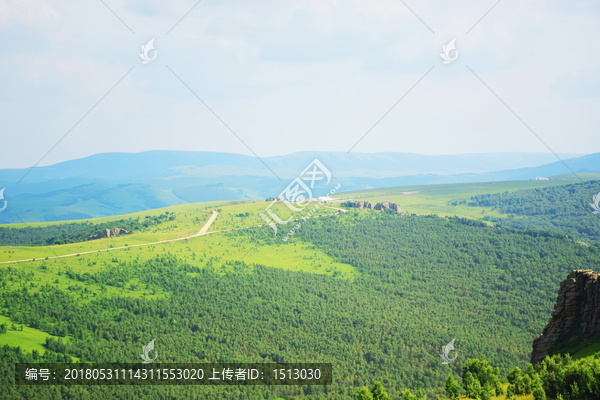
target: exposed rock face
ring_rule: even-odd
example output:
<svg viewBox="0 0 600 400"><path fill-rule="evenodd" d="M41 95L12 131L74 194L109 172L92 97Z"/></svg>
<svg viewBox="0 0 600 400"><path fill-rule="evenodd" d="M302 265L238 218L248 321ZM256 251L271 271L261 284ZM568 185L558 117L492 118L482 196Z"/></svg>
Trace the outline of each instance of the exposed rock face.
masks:
<svg viewBox="0 0 600 400"><path fill-rule="evenodd" d="M384 203L377 203L374 209L376 210L380 210L385 211L386 209L390 209L395 211L398 213L402 213L401 208L398 204L387 201L382 202Z"/></svg>
<svg viewBox="0 0 600 400"><path fill-rule="evenodd" d="M389 208L390 201L385 201L382 203L377 203L374 208L375 210L379 210L382 211Z"/></svg>
<svg viewBox="0 0 600 400"><path fill-rule="evenodd" d="M575 270L568 275L567 279L561 282L554 311L550 321L543 331L541 335L534 340L531 362L535 364L543 360L553 346L574 341L583 342L600 335L600 275L590 270Z"/></svg>
<svg viewBox="0 0 600 400"><path fill-rule="evenodd" d="M400 205L387 201L382 202L384 203L378 203L374 206L368 201L353 201L346 204L348 207L361 208L359 209L366 208L383 211L387 209L392 209L398 213L402 213Z"/></svg>
<svg viewBox="0 0 600 400"><path fill-rule="evenodd" d="M102 231L96 235L93 235L89 237L89 239L94 240L96 239L107 238L130 233L127 230L119 228L115 228L111 230L107 229L104 231Z"/></svg>
<svg viewBox="0 0 600 400"><path fill-rule="evenodd" d="M349 202L348 205L350 207L358 208L362 209L363 208L367 208L371 209L373 208L372 204L368 201L352 201L354 202Z"/></svg>

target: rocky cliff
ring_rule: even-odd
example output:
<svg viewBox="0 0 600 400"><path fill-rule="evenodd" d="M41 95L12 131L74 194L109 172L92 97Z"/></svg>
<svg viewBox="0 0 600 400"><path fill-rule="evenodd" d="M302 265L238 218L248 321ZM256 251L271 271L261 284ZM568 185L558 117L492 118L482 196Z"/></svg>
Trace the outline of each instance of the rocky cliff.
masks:
<svg viewBox="0 0 600 400"><path fill-rule="evenodd" d="M567 279L561 282L553 314L550 321L543 331L541 335L534 340L531 358L531 363L537 363L543 360L547 354L553 350L559 350L567 348L600 336L600 275L590 270L575 270L568 275Z"/></svg>
<svg viewBox="0 0 600 400"><path fill-rule="evenodd" d="M109 229L102 231L96 235L93 235L88 238L92 240L103 238L107 238L130 233L127 230L119 228L115 228L111 230Z"/></svg>

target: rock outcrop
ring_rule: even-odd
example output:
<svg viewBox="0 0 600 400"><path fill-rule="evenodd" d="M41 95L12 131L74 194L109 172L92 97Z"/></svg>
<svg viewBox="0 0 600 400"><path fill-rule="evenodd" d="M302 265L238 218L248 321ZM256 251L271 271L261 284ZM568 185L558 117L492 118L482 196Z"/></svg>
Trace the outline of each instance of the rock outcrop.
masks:
<svg viewBox="0 0 600 400"><path fill-rule="evenodd" d="M366 208L372 209L373 208L372 204L368 201L355 201L351 202L348 202L347 205L348 207L361 208L359 209Z"/></svg>
<svg viewBox="0 0 600 400"><path fill-rule="evenodd" d="M600 275L590 270L575 270L570 273L567 278L561 283L553 313L550 321L543 331L541 335L534 340L531 358L531 362L535 364L543 360L550 350L556 350L587 341L596 337L600 337Z"/></svg>
<svg viewBox="0 0 600 400"><path fill-rule="evenodd" d="M398 204L387 201L385 201L381 203L377 203L374 208L376 210L380 210L385 211L386 209L390 209L395 211L398 213L402 213L401 208Z"/></svg>
<svg viewBox="0 0 600 400"><path fill-rule="evenodd" d="M342 204L348 207L360 208L361 209L366 208L383 211L387 209L390 209L402 214L403 214L400 205L387 201L381 203L377 203L374 207L371 202L364 200L366 201L353 201Z"/></svg>
<svg viewBox="0 0 600 400"><path fill-rule="evenodd" d="M109 229L102 231L96 235L93 235L89 237L90 240L94 240L103 238L107 238L130 233L127 230L119 228L115 228L111 230Z"/></svg>

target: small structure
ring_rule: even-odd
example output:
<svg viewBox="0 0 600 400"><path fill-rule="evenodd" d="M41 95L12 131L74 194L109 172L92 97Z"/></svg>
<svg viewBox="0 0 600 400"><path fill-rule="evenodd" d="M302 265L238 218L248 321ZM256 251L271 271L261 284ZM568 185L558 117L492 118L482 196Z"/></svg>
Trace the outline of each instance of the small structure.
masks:
<svg viewBox="0 0 600 400"><path fill-rule="evenodd" d="M316 199L321 203L329 203L333 202L334 199L332 197L328 196L321 196Z"/></svg>

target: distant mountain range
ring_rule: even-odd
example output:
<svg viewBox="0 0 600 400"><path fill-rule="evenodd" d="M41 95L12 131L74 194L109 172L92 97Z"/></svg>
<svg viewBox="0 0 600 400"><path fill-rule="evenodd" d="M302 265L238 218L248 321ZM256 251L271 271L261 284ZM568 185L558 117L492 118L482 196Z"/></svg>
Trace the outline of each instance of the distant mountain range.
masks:
<svg viewBox="0 0 600 400"><path fill-rule="evenodd" d="M499 153L431 156L407 153L353 153L301 152L283 156L259 158L244 155L225 153L169 151L151 151L139 153L105 153L33 169L0 169L0 188L6 188L4 195L10 206L0 214L0 223L78 219L115 215L178 204L201 201L262 199L277 195L317 157L330 171L336 183L341 183L344 191L383 187L420 184L515 180L523 180L571 173L553 154L523 153ZM600 173L600 153L590 155L564 154L557 155L575 172L589 172ZM317 187L314 194L319 195L325 191Z"/></svg>

